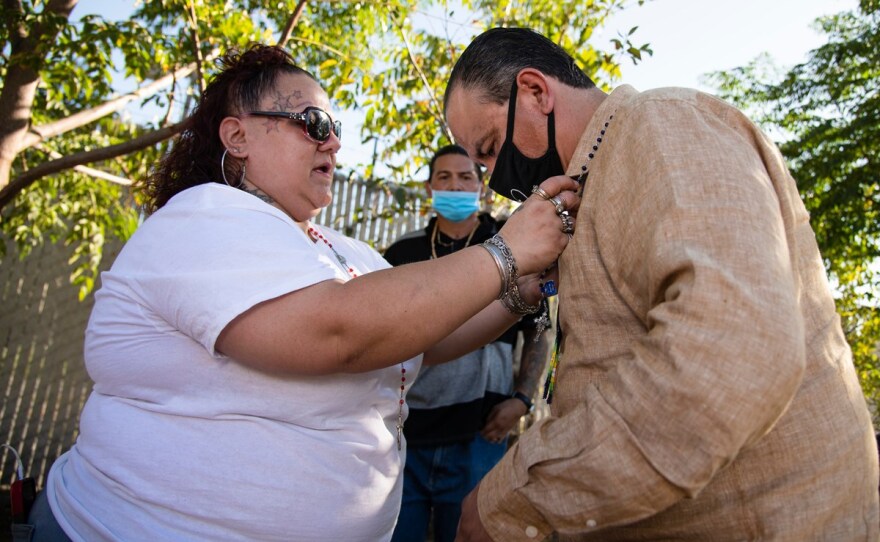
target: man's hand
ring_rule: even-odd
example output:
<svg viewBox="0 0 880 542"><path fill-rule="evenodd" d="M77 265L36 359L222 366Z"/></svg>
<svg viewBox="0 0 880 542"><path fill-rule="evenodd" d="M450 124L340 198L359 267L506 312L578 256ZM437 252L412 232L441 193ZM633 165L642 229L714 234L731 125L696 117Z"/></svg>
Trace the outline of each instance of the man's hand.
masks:
<svg viewBox="0 0 880 542"><path fill-rule="evenodd" d="M490 536L483 526L480 519L477 504L477 495L480 486L478 484L465 498L462 503L462 511L455 542L493 542Z"/></svg>
<svg viewBox="0 0 880 542"><path fill-rule="evenodd" d="M528 410L523 402L515 398L510 398L498 404L493 407L481 432L484 439L490 442L497 443L503 441L519 420Z"/></svg>

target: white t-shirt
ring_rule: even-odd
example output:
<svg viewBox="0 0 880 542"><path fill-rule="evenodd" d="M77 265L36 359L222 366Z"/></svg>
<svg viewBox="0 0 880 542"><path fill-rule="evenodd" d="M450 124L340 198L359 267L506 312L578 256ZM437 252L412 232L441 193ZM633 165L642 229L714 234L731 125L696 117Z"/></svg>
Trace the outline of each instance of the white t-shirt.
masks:
<svg viewBox="0 0 880 542"><path fill-rule="evenodd" d="M52 466L47 485L48 500L61 526L73 540L222 540L373 541L389 539L399 511L404 450L397 451L397 424L401 377L401 365L361 374L281 378L262 374L213 351L217 336L231 320L257 303L330 279L350 280L325 242L313 243L289 216L243 191L210 183L180 192L141 226L103 277L85 337L86 366L96 385L82 412L78 442ZM389 266L373 248L326 228L319 229L359 275ZM422 362L420 356L405 363L408 388Z"/></svg>

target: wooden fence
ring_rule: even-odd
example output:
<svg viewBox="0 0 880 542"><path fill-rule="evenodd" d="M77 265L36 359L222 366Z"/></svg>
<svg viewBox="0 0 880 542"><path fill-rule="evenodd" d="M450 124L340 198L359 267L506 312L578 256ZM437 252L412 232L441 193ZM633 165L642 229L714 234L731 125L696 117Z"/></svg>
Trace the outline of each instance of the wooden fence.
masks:
<svg viewBox="0 0 880 542"><path fill-rule="evenodd" d="M64 245L47 243L20 261L13 246L8 247L7 256L0 264L0 382L4 390L0 407L0 443L8 443L19 451L28 473L36 478L38 487L42 486L52 462L74 443L77 435L79 414L92 388L83 360L83 336L93 302L91 294L83 302L78 301L78 288L69 283L70 268L67 263L72 251ZM318 216L315 221L371 243L381 251L403 233L424 226L427 218L415 212L400 212L389 189L359 181L336 177L333 203ZM14 479L15 459L4 449L0 455L2 470L0 490L6 490ZM108 269L123 243L119 240L108 243L101 268ZM3 523L9 516L1 510L0 533L8 532ZM416 197L414 209L418 209L422 202Z"/></svg>

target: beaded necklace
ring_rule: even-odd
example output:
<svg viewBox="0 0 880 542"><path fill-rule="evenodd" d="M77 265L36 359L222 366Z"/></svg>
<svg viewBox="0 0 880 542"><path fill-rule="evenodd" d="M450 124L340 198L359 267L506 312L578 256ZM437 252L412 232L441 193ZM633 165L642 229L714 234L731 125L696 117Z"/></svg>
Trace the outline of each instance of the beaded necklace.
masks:
<svg viewBox="0 0 880 542"><path fill-rule="evenodd" d="M560 349L563 331L561 324L558 320L559 301L556 305L557 318L556 333L550 361L544 385L543 397L547 404L551 404L557 380L557 369L560 357ZM582 195L585 187L585 183L589 173L589 166L600 146L611 121L613 118L613 113L605 123L590 152L586 161L581 168L581 172L576 179L580 187L580 195Z"/></svg>
<svg viewBox="0 0 880 542"><path fill-rule="evenodd" d="M357 277L358 275L354 268L348 265L346 258L339 253L322 233L315 227L309 226L307 231L311 240L316 243L320 240L332 251L342 268L347 271L349 275L352 279ZM397 436L397 449L402 450L402 440L403 420L402 413L404 402L404 398L406 379L406 370L403 363L400 363L401 377L401 381L398 406L398 417L396 426Z"/></svg>
<svg viewBox="0 0 880 542"><path fill-rule="evenodd" d="M332 252L343 269L347 271L351 278L356 278L358 275L352 267L348 265L346 258L336 251L333 246L316 228L309 226L308 233L313 242L317 242L319 240L323 241Z"/></svg>
<svg viewBox="0 0 880 542"><path fill-rule="evenodd" d="M434 226L432 231L431 242L432 259L437 259L436 244L449 248L452 248L451 252L454 252L454 246L457 240L453 239L449 244L443 243L438 239L438 220L435 220ZM476 224L471 231L467 238L463 248L467 248L480 225L479 218Z"/></svg>

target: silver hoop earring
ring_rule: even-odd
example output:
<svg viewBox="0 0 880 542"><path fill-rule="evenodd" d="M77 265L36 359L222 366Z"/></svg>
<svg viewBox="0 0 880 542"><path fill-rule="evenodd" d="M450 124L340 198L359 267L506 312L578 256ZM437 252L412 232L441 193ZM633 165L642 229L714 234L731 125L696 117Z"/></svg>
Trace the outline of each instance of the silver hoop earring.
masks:
<svg viewBox="0 0 880 542"><path fill-rule="evenodd" d="M242 164L242 170L240 178L237 184L234 186L229 183L225 171L225 158L230 149L225 149L221 157L221 175L225 183L229 186L233 188L240 188L243 184L245 178L246 166L245 164Z"/></svg>

